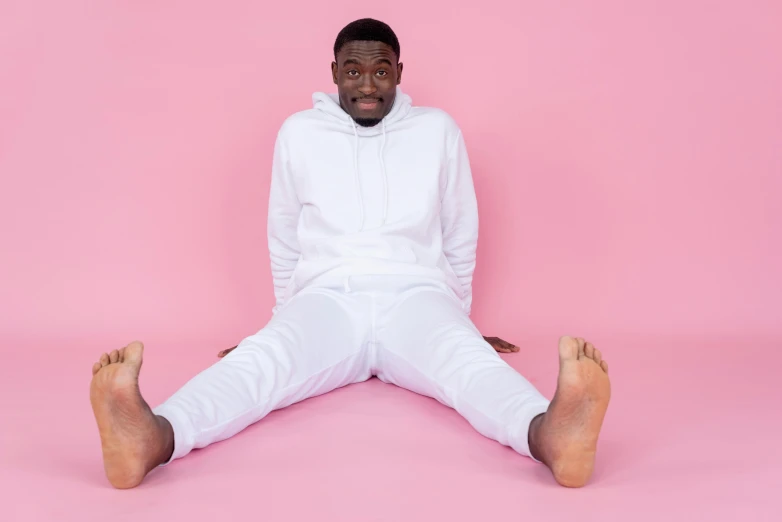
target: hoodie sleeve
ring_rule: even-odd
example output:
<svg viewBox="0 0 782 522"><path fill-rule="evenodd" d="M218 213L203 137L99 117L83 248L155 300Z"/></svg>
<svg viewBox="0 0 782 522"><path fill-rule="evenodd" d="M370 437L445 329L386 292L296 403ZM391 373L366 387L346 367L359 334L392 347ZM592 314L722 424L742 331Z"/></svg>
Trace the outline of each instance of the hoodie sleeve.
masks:
<svg viewBox="0 0 782 522"><path fill-rule="evenodd" d="M282 132L277 137L274 151L269 202L267 230L273 283L276 302L273 311L274 315L284 304L285 292L289 284L300 255L300 250L297 233L298 222L302 206L299 201L296 193L284 136Z"/></svg>
<svg viewBox="0 0 782 522"><path fill-rule="evenodd" d="M446 185L441 206L441 218L443 238L443 249L447 260L457 276L462 288L462 301L464 311L469 315L471 310L473 273L476 265L476 255L479 225L477 203L468 155L462 134L459 131L449 151L446 170Z"/></svg>

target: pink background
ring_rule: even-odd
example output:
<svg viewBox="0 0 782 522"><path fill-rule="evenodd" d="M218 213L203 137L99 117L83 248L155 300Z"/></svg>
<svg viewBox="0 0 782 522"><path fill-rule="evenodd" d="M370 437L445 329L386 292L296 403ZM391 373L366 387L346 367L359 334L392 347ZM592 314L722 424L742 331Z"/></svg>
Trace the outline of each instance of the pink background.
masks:
<svg viewBox="0 0 782 522"><path fill-rule="evenodd" d="M592 517L638 520L663 516L770 519L771 486L782 468L778 444L781 352L782 238L782 3L770 1L552 2L486 0L462 7L451 2L398 1L361 10L352 2L115 2L0 0L0 354L0 491L12 493L0 508L4 520L122 519L269 515L269 520L453 520ZM285 116L309 106L313 90L333 91L329 70L333 40L344 24L368 15L391 24L401 40L405 88L417 105L439 106L453 115L464 130L472 161L482 220L473 318L483 332L522 344L522 352L505 358L549 394L553 393L555 337L566 332L594 339L611 363L614 393L593 485L577 493L557 488L542 468L475 434L457 415L434 402L374 381L294 406L235 437L156 473L138 491L113 492L102 477L98 439L88 402L89 368L99 354L138 338L148 344L142 386L151 403L159 402L227 347L264 325L273 302L264 229L273 139Z"/></svg>

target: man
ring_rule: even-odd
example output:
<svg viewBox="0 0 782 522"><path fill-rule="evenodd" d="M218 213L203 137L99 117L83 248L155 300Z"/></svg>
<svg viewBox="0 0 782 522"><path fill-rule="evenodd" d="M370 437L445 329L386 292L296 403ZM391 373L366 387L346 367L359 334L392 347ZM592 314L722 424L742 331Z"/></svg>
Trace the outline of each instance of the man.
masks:
<svg viewBox="0 0 782 522"><path fill-rule="evenodd" d="M269 325L243 341L215 365L199 374L154 411L139 394L138 381L143 348L137 341L103 356L94 366L90 397L101 437L105 469L110 482L117 488L135 487L154 468L233 435L277 409L373 377L434 398L460 412L480 433L548 465L560 485L582 487L592 473L597 440L611 394L606 364L598 350L581 338L562 337L559 344L560 368L556 393L551 403L499 357L469 320L478 231L477 206L464 138L453 120L440 110L412 106L411 99L400 90L402 71L398 39L386 24L366 18L347 25L336 38L332 73L339 95L314 94L314 108L291 116L282 126L275 145L269 206L268 235L276 304Z"/></svg>

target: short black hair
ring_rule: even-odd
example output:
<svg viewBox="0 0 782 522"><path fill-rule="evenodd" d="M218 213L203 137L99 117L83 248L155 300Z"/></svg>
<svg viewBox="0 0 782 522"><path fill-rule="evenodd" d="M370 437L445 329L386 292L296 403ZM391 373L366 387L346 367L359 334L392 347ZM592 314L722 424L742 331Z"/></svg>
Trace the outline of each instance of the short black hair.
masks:
<svg viewBox="0 0 782 522"><path fill-rule="evenodd" d="M391 47L399 60L400 54L400 47L398 39L391 27L380 21L369 18L363 18L350 23L341 30L336 39L334 46L334 52L335 60L338 53L346 43L357 41L375 41L385 43Z"/></svg>

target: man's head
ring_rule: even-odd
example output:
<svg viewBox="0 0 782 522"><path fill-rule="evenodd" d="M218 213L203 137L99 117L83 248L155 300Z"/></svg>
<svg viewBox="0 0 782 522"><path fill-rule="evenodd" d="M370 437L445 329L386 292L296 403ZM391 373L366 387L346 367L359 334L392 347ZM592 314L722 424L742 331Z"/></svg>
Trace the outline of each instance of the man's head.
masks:
<svg viewBox="0 0 782 522"><path fill-rule="evenodd" d="M403 65L399 61L400 47L397 37L389 26L382 22L371 19L363 19L352 22L341 30L334 45L335 60L332 64L332 74L334 83L338 86L340 105L359 125L370 127L378 124L391 110L396 94L396 86L401 83Z"/></svg>

